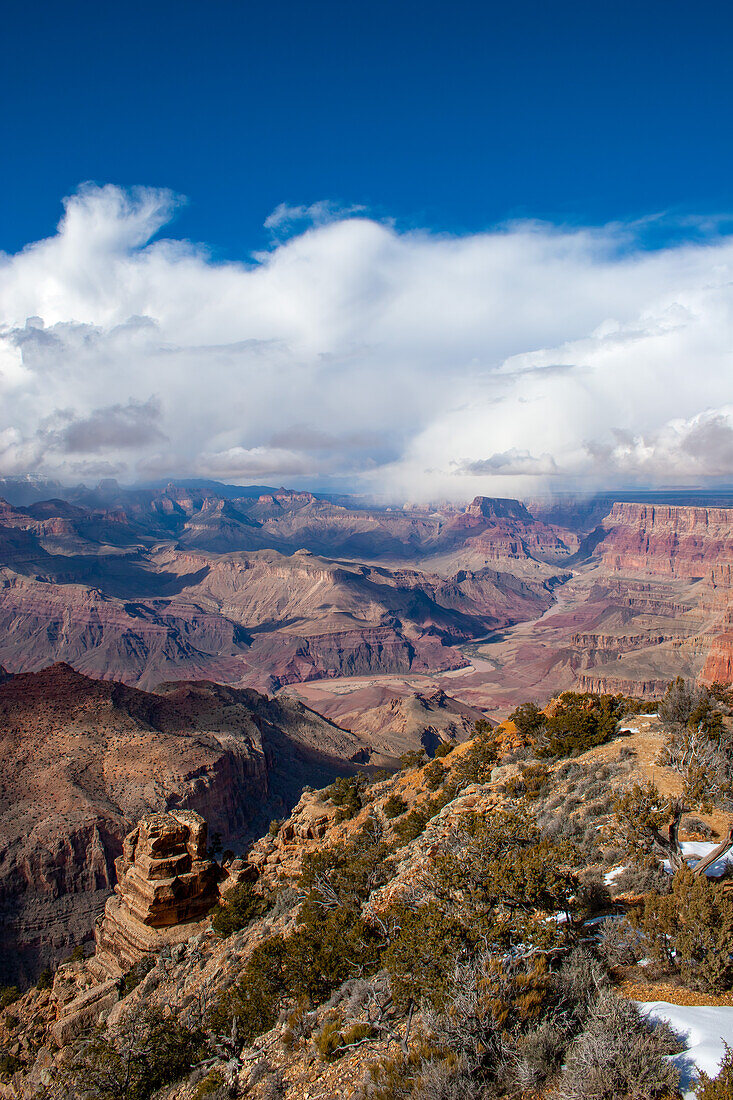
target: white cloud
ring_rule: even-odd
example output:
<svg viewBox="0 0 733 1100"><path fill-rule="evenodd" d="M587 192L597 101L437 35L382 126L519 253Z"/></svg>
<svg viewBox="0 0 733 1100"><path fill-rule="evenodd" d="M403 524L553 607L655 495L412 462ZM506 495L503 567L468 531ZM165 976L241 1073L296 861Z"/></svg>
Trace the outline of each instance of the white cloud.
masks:
<svg viewBox="0 0 733 1100"><path fill-rule="evenodd" d="M733 477L733 416L729 380L733 375L733 238L711 234L704 243L680 243L651 253L635 246L632 227L568 229L524 222L461 238L410 232L324 204L306 208L278 208L268 221L273 230L306 227L247 263L218 263L187 242L156 239L180 200L167 191L85 187L68 201L56 235L0 260L0 474L32 470L63 478L112 468L126 478L191 474L300 483L346 477L359 489L414 499L532 492L548 478L553 486L686 482Z"/></svg>

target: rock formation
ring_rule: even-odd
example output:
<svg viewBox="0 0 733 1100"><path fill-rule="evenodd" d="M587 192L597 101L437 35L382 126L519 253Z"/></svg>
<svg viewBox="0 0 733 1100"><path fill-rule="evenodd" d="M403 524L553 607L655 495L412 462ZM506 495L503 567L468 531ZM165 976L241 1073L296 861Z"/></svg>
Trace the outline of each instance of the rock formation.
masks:
<svg viewBox="0 0 733 1100"><path fill-rule="evenodd" d="M115 889L95 927L95 954L84 963L60 968L54 986L57 1018L50 1031L60 1046L77 1036L83 1030L105 1018L119 999L121 977L144 959L156 960L162 954L205 929L204 919L218 900L217 882L224 875L219 866L207 857L207 824L201 816L189 810L146 815L124 841L122 855L115 860L118 879Z"/></svg>
<svg viewBox="0 0 733 1100"><path fill-rule="evenodd" d="M34 979L43 967L67 955L92 927L115 883L114 861L132 824L148 812L191 810L204 813L225 844L236 849L295 804L305 783L320 785L353 768L350 758L365 751L365 742L336 727L296 701L270 699L250 690L237 690L208 683L174 684L153 695L109 681L94 681L63 665L35 673L16 675L0 685L0 752L3 764L0 806L0 983L22 983Z"/></svg>
<svg viewBox="0 0 733 1100"><path fill-rule="evenodd" d="M95 931L96 951L93 965L111 977L119 976L146 955L158 953L163 946L183 941L196 932L192 925L206 916L218 899L217 884L221 870L207 855L207 825L201 816L191 811L175 811L145 816L124 839L122 855L115 860L117 879L114 896L107 901L103 917L97 923Z"/></svg>

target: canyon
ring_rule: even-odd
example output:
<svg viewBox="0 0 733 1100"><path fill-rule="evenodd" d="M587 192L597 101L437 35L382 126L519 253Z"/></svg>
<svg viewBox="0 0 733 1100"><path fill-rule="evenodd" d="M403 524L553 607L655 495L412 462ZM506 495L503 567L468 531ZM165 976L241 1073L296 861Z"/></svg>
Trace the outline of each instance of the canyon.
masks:
<svg viewBox="0 0 733 1100"><path fill-rule="evenodd" d="M0 505L0 736L4 764L0 797L0 903L4 980L27 982L88 935L115 882L114 864L130 826L144 814L189 810L203 814L224 844L236 851L296 803L305 784L322 785L363 766L393 766L402 753L467 740L479 719L501 720L520 702L540 703L566 689L658 697L673 677L706 682L733 678L733 509L710 504L605 500L564 506L478 498L465 507L374 509L280 489L232 497L208 487L134 491L108 487Z"/></svg>
<svg viewBox="0 0 733 1100"><path fill-rule="evenodd" d="M37 672L8 677L0 686L0 751L3 762L0 795L0 982L29 980L87 936L115 881L114 861L122 852L122 839L137 819L152 811L191 810L203 813L225 846L239 849L297 802L304 784L320 785L355 769L352 758L369 760L368 742L340 729L294 700L274 700L248 689L235 689L205 682L164 685L154 694L111 681L91 680L63 664Z"/></svg>
<svg viewBox="0 0 733 1100"><path fill-rule="evenodd" d="M479 497L465 506L378 508L286 489L169 484L157 490L125 489L107 481L93 490L78 487L52 499L0 505L0 662L11 672L33 671L62 660L88 675L112 678L149 690L162 680L208 679L269 692L288 690L331 707L327 681L339 695L371 684L426 693L442 690L469 706L498 711L523 691L539 699L574 684L591 690L658 692L676 672L702 680L729 679L733 668L731 602L732 510L708 493L704 504L614 499L610 497L529 502ZM15 492L26 500L33 487L23 482Z"/></svg>

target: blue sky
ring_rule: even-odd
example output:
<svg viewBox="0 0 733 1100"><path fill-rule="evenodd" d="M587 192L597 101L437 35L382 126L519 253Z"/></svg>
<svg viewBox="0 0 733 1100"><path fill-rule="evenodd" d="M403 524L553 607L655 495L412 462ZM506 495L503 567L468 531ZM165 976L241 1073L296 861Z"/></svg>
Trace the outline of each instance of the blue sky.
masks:
<svg viewBox="0 0 733 1100"><path fill-rule="evenodd" d="M334 3L329 0L134 0L119 5L77 0L71 4L7 1L3 5L4 60L0 69L5 155L0 181L0 247L10 252L53 231L62 199L84 181L168 187L188 197L174 232L207 243L216 256L243 257L267 240L262 223L277 204L357 203L405 228L414 225L459 233L480 230L514 216L593 224L665 211L717 213L732 209L733 145L730 140L733 74L730 62L733 8L716 0L697 5L671 0L572 2L406 2Z"/></svg>
<svg viewBox="0 0 733 1100"><path fill-rule="evenodd" d="M4 1L1 79L5 155L0 187L0 474L39 472L68 481L198 476L227 481L346 487L398 501L519 495L541 490L733 484L733 240L730 3L651 2L355 3L207 0L47 3Z"/></svg>

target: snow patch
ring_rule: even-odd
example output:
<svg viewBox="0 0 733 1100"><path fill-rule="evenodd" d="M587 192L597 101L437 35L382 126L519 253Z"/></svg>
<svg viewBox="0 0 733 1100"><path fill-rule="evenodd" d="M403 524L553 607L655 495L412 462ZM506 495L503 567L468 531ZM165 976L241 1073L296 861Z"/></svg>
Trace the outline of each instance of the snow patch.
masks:
<svg viewBox="0 0 733 1100"><path fill-rule="evenodd" d="M684 841L680 843L680 848L684 857L690 860L689 864L692 869L699 860L703 859L707 856L719 845L715 842L699 841ZM733 863L733 848L708 867L705 873L707 877L720 878ZM671 875L672 871L669 861L664 860L663 864L664 870Z"/></svg>
<svg viewBox="0 0 733 1100"><path fill-rule="evenodd" d="M694 1100L694 1093L689 1091L697 1078L697 1071L702 1070L712 1077L716 1076L725 1053L724 1041L733 1046L733 1007L719 1006L681 1006L661 1001L637 1004L642 1013L654 1019L667 1021L686 1043L685 1051L669 1057L676 1064L681 1074L681 1086L685 1100Z"/></svg>

